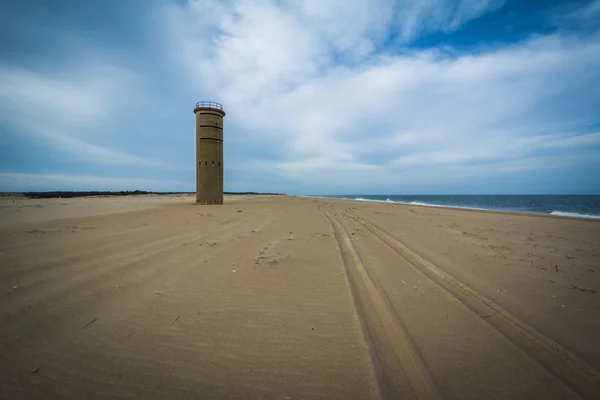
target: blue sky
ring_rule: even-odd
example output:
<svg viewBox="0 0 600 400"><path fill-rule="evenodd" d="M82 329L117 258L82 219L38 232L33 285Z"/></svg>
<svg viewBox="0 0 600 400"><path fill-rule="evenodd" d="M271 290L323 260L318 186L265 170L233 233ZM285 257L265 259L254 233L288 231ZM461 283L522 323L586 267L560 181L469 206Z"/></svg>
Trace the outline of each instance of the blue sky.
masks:
<svg viewBox="0 0 600 400"><path fill-rule="evenodd" d="M201 100L216 100L225 106L225 191L280 191L292 194L441 194L600 193L600 0L563 1L475 0L354 0L262 1L166 0L44 1L23 0L3 3L0 23L0 191L65 190L117 190L194 191L194 104Z"/></svg>

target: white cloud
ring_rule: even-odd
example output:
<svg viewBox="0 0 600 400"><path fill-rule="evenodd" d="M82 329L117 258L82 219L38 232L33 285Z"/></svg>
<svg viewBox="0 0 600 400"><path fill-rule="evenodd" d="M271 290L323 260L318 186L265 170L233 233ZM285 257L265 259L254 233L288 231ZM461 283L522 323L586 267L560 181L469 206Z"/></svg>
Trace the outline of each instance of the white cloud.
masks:
<svg viewBox="0 0 600 400"><path fill-rule="evenodd" d="M0 67L0 122L11 127L14 131L31 138L45 146L68 154L73 158L91 163L118 165L161 166L161 162L147 159L104 146L98 143L114 141L116 135L110 128L115 117L122 116L135 97L131 94L140 91L135 75L127 69L113 65L103 65L94 60L79 60L80 62L60 73L42 72L24 68L16 68Z"/></svg>
<svg viewBox="0 0 600 400"><path fill-rule="evenodd" d="M547 168L570 164L574 156L566 154L549 163L535 152L555 149L581 149L598 144L597 137L585 130L598 122L598 113L590 104L600 102L600 93L594 88L600 81L600 40L596 37L534 36L522 42L474 54L459 54L451 49L403 49L400 53L374 51L391 35L406 42L422 33L455 30L467 22L501 6L503 1L416 1L372 3L358 0L352 3L307 1L302 3L245 1L221 4L213 10L205 2L189 1L182 8L167 8L166 34L171 38L173 60L186 69L201 95L224 102L229 123L238 129L228 135L253 135L279 149L284 161L269 164L283 177L316 182L373 182L372 176L376 173L388 180L418 174L425 166L444 165L434 174L441 182L455 175L448 166L459 168L461 174L482 173L480 168L466 163L495 161L484 170L516 171ZM266 167L263 161L249 157L247 164Z"/></svg>
<svg viewBox="0 0 600 400"><path fill-rule="evenodd" d="M186 66L199 85L207 89L218 91L231 100L243 102L254 96L280 93L330 71L341 60L357 61L372 53L376 46L386 39L390 29L407 31L401 35L405 40L424 30L429 32L454 30L470 20L503 5L503 0L468 0L456 1L428 0L396 2L389 0L320 1L312 0L299 2L290 0L277 3L266 1L235 1L224 3L215 1L190 0L183 6L170 5L164 8L160 18L173 39L171 49Z"/></svg>
<svg viewBox="0 0 600 400"><path fill-rule="evenodd" d="M571 22L579 24L583 24L585 26L594 26L597 28L598 24L598 20L600 17L600 0L594 0L589 3L585 6L570 13L563 17L564 18Z"/></svg>
<svg viewBox="0 0 600 400"><path fill-rule="evenodd" d="M521 162L529 166L525 169L535 167L525 157L537 151L547 149L563 149L576 147L585 150L585 146L600 144L600 132L573 136L561 134L545 135L517 138L507 143L501 138L488 138L483 144L452 150L439 150L401 157L391 162L394 167L432 166L472 162L484 162L502 160L509 160L514 164ZM567 158L556 157L555 168L561 168L559 160L569 163L576 157L571 156Z"/></svg>
<svg viewBox="0 0 600 400"><path fill-rule="evenodd" d="M505 0L468 0L458 1L436 0L409 0L397 2L396 7L396 23L400 38L404 41L408 41L421 34L436 32L451 32L456 30L469 21L477 18L486 13L497 10L504 5Z"/></svg>

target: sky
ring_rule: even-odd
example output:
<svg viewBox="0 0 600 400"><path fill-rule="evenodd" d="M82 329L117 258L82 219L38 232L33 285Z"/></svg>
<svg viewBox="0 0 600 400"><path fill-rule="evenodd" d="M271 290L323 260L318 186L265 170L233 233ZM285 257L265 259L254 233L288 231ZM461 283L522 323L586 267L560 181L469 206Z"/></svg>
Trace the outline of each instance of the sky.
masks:
<svg viewBox="0 0 600 400"><path fill-rule="evenodd" d="M304 195L377 194L600 194L600 0L270 0L115 0L93 1L68 0L2 1L0 16L0 176L0 191L99 190L195 191L195 103L207 99L224 105L224 190L270 192Z"/></svg>

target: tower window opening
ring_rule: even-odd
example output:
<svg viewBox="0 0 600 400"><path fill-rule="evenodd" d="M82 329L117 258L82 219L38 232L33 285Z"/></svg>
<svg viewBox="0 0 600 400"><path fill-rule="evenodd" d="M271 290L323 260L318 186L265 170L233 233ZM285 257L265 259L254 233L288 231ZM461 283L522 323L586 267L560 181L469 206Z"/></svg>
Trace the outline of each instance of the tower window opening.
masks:
<svg viewBox="0 0 600 400"><path fill-rule="evenodd" d="M207 165L207 161L205 161L205 167Z"/></svg>
<svg viewBox="0 0 600 400"><path fill-rule="evenodd" d="M218 164L219 168L221 166L221 162L219 160Z"/></svg>
<svg viewBox="0 0 600 400"><path fill-rule="evenodd" d="M215 163L213 160L212 162L212 167L216 166L215 165Z"/></svg>

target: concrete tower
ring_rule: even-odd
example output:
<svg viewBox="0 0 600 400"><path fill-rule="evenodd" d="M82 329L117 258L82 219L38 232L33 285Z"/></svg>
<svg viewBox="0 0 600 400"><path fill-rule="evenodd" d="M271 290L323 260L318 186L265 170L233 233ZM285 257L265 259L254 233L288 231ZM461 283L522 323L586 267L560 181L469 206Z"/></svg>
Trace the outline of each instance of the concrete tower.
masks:
<svg viewBox="0 0 600 400"><path fill-rule="evenodd" d="M196 103L194 113L196 116L196 204L223 204L223 119L225 115L222 104L206 101Z"/></svg>

